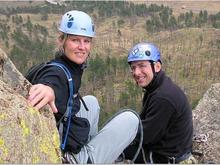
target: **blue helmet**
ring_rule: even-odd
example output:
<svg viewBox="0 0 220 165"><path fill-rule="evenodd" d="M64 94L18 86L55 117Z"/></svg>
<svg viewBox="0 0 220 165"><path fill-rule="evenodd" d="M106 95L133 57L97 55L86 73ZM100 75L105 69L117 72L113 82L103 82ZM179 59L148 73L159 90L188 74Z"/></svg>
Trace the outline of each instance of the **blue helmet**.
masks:
<svg viewBox="0 0 220 165"><path fill-rule="evenodd" d="M142 42L137 44L131 49L130 50L128 54L128 63L133 62L131 61L135 61L146 60L155 62L160 61L161 63L160 56L160 52L159 50L154 44L146 42Z"/></svg>
<svg viewBox="0 0 220 165"><path fill-rule="evenodd" d="M59 29L62 32L68 34L78 35L82 36L93 37L95 36L95 31L93 22L90 16L82 11L73 10L64 14L61 20L60 26Z"/></svg>

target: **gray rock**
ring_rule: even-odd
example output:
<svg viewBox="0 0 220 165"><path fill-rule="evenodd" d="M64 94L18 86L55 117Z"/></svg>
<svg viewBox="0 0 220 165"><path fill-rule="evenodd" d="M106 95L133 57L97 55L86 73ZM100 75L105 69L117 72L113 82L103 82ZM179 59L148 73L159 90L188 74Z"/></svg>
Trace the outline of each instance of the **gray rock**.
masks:
<svg viewBox="0 0 220 165"><path fill-rule="evenodd" d="M14 163L18 164L29 163L40 163L44 164L49 163L61 163L61 153L59 145L59 137L54 116L52 112L48 109L44 109L40 111L36 110L28 104L25 98L27 94L28 89L31 85L22 75L15 67L13 64L3 51L0 48L0 117L0 163Z"/></svg>
<svg viewBox="0 0 220 165"><path fill-rule="evenodd" d="M193 151L198 151L202 153L202 156L198 157L200 163L220 163L220 83L216 83L218 84L213 84L207 91L199 102L195 109L193 110L194 132L195 136L194 137Z"/></svg>
<svg viewBox="0 0 220 165"><path fill-rule="evenodd" d="M16 68L12 62L7 56L3 50L1 48L0 51L0 80L1 80L9 85L11 88L15 90L20 94L24 96L26 96L29 88L31 85L24 77Z"/></svg>

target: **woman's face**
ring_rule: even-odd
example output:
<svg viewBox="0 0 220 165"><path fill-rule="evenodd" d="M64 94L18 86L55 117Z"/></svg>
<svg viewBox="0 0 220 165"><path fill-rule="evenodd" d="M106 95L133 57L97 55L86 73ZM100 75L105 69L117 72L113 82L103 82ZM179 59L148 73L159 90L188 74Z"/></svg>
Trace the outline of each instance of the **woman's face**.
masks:
<svg viewBox="0 0 220 165"><path fill-rule="evenodd" d="M83 64L85 62L89 55L91 47L92 38L90 37L81 36L73 35L68 35L66 40L64 44L64 52L65 54L69 59L77 64Z"/></svg>

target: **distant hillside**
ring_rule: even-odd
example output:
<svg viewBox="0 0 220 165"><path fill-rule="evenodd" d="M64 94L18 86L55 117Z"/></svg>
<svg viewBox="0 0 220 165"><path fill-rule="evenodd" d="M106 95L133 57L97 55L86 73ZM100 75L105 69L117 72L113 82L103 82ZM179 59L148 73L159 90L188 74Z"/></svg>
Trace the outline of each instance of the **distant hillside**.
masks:
<svg viewBox="0 0 220 165"><path fill-rule="evenodd" d="M139 3L152 4L152 3L160 5L162 4L166 6L168 6L174 10L172 11L176 14L184 13L192 11L195 13L199 13L202 10L207 10L209 14L215 14L219 12L220 10L220 2L216 0L211 1L205 0L180 0L182 1L174 0L153 0L149 0L147 1L137 1L134 3Z"/></svg>
<svg viewBox="0 0 220 165"><path fill-rule="evenodd" d="M24 7L35 6L39 5L44 4L44 1L33 1L35 2L31 1L18 1L20 2L16 1L16 2L12 0L7 1L1 0L0 3L0 5L1 3L0 8L9 8Z"/></svg>
<svg viewBox="0 0 220 165"><path fill-rule="evenodd" d="M142 41L148 41L153 42L158 45L161 50L162 55L163 67L167 73L176 83L180 85L189 99L193 108L212 83L220 82L220 13L208 13L203 7L201 3L201 11L195 13L188 11L185 13L173 13L171 8L154 4L142 4L129 2L115 1L104 2L68 1L68 5L54 5L42 3L33 5L33 1L30 6L21 7L21 4L17 2L13 5L20 4L19 8L8 8L5 10L0 8L0 46L10 57L22 73L26 72L28 68L37 63L48 60L53 57L55 47L58 23L65 10L72 9L81 9L88 12L94 19L96 27L97 36L94 39L94 47L88 62L88 66L83 77L82 94L94 94L99 98L103 111L103 118L123 107L133 108L140 111L142 94L141 89L137 88L131 77L126 60L128 50L136 43Z"/></svg>

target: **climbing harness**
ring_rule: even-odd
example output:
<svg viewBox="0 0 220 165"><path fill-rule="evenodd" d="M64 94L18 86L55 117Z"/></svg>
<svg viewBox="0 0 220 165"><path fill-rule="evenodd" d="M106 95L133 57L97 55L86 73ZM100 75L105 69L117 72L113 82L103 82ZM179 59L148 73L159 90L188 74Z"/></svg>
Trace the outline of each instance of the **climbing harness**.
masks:
<svg viewBox="0 0 220 165"><path fill-rule="evenodd" d="M69 152L65 152L64 154L63 152L62 161L64 164L78 164L79 163L73 154L74 153Z"/></svg>
<svg viewBox="0 0 220 165"><path fill-rule="evenodd" d="M193 141L200 143L203 142L207 142L209 136L208 132L207 134L202 134L194 135L193 137Z"/></svg>

